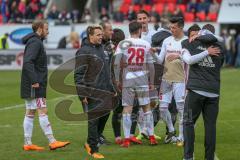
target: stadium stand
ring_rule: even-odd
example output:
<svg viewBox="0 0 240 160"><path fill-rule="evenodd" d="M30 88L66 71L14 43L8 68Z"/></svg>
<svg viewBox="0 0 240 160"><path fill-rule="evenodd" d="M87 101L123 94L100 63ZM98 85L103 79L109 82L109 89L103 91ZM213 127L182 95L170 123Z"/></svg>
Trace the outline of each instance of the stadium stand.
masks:
<svg viewBox="0 0 240 160"><path fill-rule="evenodd" d="M118 22L120 21L115 19L116 16L112 16L112 13L121 12L117 14L122 16L125 20L129 20L128 16L130 8L133 8L133 12L137 12L142 9L143 9L150 13L154 12L158 13L160 17L166 13L166 8L171 15L175 14L176 10L179 8L184 17L186 22L202 21L200 22L209 21L216 22L219 8L222 0L193 0L189 1L183 0L122 0L120 5L117 10L113 10L103 5L98 5L102 7L99 13L101 13L102 8L105 7L110 18ZM44 14L47 7L47 5L50 0L0 0L1 7L0 18L0 23L23 23L30 22L35 19L39 19L46 18L50 20L60 21L61 22L66 21L70 21L74 23L85 22L84 17L80 17L84 11L78 10L73 10L69 12L65 10L61 10L57 8L54 4L49 7L48 14Z"/></svg>

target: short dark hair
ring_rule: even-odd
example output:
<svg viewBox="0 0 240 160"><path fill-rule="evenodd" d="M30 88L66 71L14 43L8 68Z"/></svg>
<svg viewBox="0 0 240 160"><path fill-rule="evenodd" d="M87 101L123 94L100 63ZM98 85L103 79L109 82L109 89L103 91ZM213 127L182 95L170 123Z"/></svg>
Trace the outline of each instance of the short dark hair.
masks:
<svg viewBox="0 0 240 160"><path fill-rule="evenodd" d="M48 24L48 22L44 20L35 20L32 24L32 28L33 32L37 32L37 31L39 28L43 28L44 24Z"/></svg>
<svg viewBox="0 0 240 160"><path fill-rule="evenodd" d="M183 28L184 26L184 18L182 17L172 16L174 17L171 17L169 21L172 23L177 23L179 27Z"/></svg>
<svg viewBox="0 0 240 160"><path fill-rule="evenodd" d="M97 25L91 25L87 27L87 37L88 39L90 35L93 35L95 30L98 29L103 30L102 27L103 26Z"/></svg>
<svg viewBox="0 0 240 160"><path fill-rule="evenodd" d="M103 29L105 29L107 24L110 24L110 22L100 22L99 25L102 26Z"/></svg>
<svg viewBox="0 0 240 160"><path fill-rule="evenodd" d="M114 45L118 45L119 42L125 39L125 35L123 31L121 29L117 28L116 28L113 30L112 41Z"/></svg>
<svg viewBox="0 0 240 160"><path fill-rule="evenodd" d="M194 24L190 27L189 28L187 34L189 38L191 32L194 31L200 31L201 29L198 24Z"/></svg>
<svg viewBox="0 0 240 160"><path fill-rule="evenodd" d="M148 12L144 10L140 10L137 14L137 15L140 14L144 14L148 16L146 17L150 17L150 16Z"/></svg>
<svg viewBox="0 0 240 160"><path fill-rule="evenodd" d="M136 21L133 21L129 23L129 30L130 34L134 34L138 32L140 28L141 29L142 28L142 24Z"/></svg>
<svg viewBox="0 0 240 160"><path fill-rule="evenodd" d="M214 34L215 34L215 27L213 25L209 24L206 24L201 28L204 29L208 30Z"/></svg>

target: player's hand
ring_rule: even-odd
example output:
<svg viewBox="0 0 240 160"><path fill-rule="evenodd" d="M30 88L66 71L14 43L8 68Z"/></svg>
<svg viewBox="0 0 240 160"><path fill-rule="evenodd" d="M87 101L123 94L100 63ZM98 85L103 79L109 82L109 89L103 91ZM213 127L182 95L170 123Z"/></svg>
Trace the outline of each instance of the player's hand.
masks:
<svg viewBox="0 0 240 160"><path fill-rule="evenodd" d="M191 43L193 41L198 37L200 36L197 34L189 38L189 42Z"/></svg>
<svg viewBox="0 0 240 160"><path fill-rule="evenodd" d="M88 104L88 101L86 97L82 100L83 105L84 104Z"/></svg>
<svg viewBox="0 0 240 160"><path fill-rule="evenodd" d="M39 88L39 83L34 83L33 85L32 83L32 88Z"/></svg>
<svg viewBox="0 0 240 160"><path fill-rule="evenodd" d="M149 86L149 90L154 90L154 88L155 88L153 84L150 84Z"/></svg>
<svg viewBox="0 0 240 160"><path fill-rule="evenodd" d="M220 49L217 47L211 46L206 50L208 50L208 54L212 56L219 56L220 52Z"/></svg>
<svg viewBox="0 0 240 160"><path fill-rule="evenodd" d="M159 48L157 47L151 47L153 48L149 48L151 49L149 50L151 54L153 54L157 52L159 52Z"/></svg>
<svg viewBox="0 0 240 160"><path fill-rule="evenodd" d="M179 59L180 55L179 57L179 54L173 53L171 54L169 54L166 58L167 60L171 62L172 61L177 60L175 59Z"/></svg>

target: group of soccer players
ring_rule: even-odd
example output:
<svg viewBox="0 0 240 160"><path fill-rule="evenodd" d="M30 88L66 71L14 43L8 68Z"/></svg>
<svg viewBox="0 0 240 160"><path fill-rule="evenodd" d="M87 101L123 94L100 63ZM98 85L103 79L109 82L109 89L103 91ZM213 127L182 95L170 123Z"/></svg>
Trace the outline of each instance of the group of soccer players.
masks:
<svg viewBox="0 0 240 160"><path fill-rule="evenodd" d="M137 14L137 20L129 23L129 27L130 37L120 42L115 53L114 65L115 79L118 89L121 90L122 102L123 109L122 116L124 135L124 140L121 145L123 147L129 147L131 142L141 144L141 138L135 139L130 133L132 122L131 114L134 106L134 100L137 100L140 107L138 114L139 133L149 139L151 145L157 145L156 135L154 133L154 121L156 120L153 115L154 108L159 107L161 119L165 122L168 129L165 139L165 143L173 143L180 147L184 145L183 123L184 115L184 104L187 91L186 88L186 84L188 77L188 64L193 64L199 62L209 55L217 57L220 52L219 48L209 47L206 53L206 51L193 56L181 46L184 41L192 41L198 36L206 34L211 34L216 38L214 34L203 29L200 33L197 25L193 25L189 33L189 37L185 36L183 29L184 27L184 21L183 17L173 17L164 22L165 26L155 31L148 28L149 17L148 13L143 10ZM176 132L169 108L172 102L172 99L174 99L179 120L178 136L177 137ZM161 34L164 38L158 46L153 46L153 36L157 37L159 33L165 31ZM162 70L156 69L156 64L162 65ZM159 99L160 103L159 106L152 102ZM156 82L154 80L156 75L160 80ZM162 73L159 76L158 72Z"/></svg>
<svg viewBox="0 0 240 160"><path fill-rule="evenodd" d="M151 48L152 38L156 31L148 29L148 25L149 17L148 13L144 11L140 11L137 15L137 21L131 22L129 25L129 30L131 37L120 42L115 53L115 76L118 86L121 82L122 92L122 105L124 106L123 113L123 126L125 138L122 147L129 147L132 138L130 138L131 120L131 113L133 106L133 104L135 97L138 101L138 105L142 107L139 112L139 116L142 121L138 122L141 134L148 137L151 145L156 145L157 141L154 135L154 121L153 114L151 110L156 107L156 103L151 103L155 105L150 105L151 101L157 101L156 97L160 97L160 103L159 108L161 117L168 127L168 134L165 139L165 144L170 142L175 143L179 146L183 146L183 114L185 91L185 74L184 65L181 60L176 60L172 62L166 60L166 55L172 53L176 53L180 54L182 49L181 42L187 38L183 33L184 22L182 17L175 17L169 20L171 21L170 28L172 35L164 40L162 44L161 49L152 47ZM171 115L168 109L169 105L172 101L172 97L174 97L179 115L179 136L175 137L176 132L173 125ZM154 81L155 72L157 76L158 71L154 69L154 62L164 66L163 75L158 78L162 78L161 84L156 84ZM122 66L122 74L118 73ZM160 88L159 96L158 93L157 88ZM120 63L124 63L126 65L121 65Z"/></svg>
<svg viewBox="0 0 240 160"><path fill-rule="evenodd" d="M121 140L119 133L115 133L116 143L124 147L129 147L132 142L142 144L141 137L149 139L150 145L157 145L159 137L154 134L154 128L157 123L159 115L166 125L168 130L165 139L165 143L176 143L179 147L184 145L183 123L184 115L184 105L186 94L186 82L188 78L188 64L196 63L202 60L209 55L218 56L219 50L210 46L207 50L193 56L182 45L184 41L193 41L201 34L213 34L206 31L199 32L198 27L192 26L187 38L184 34L184 21L183 17L173 17L163 23L163 26L156 31L149 29L149 15L146 11L142 10L137 14L137 20L129 23L129 29L130 37L126 38L121 29L114 29L112 40L115 47L111 48L114 50L113 63L114 70L113 79L117 93L121 100L122 112L122 120L124 136L124 140ZM33 127L33 121L36 109L39 111L39 118L40 124L46 136L49 140L49 145L50 149L55 149L64 147L70 143L57 141L53 136L52 130L47 116L46 103L45 99L46 95L46 85L42 81L46 82L47 72L46 54L41 41L48 35L48 28L47 23L43 22L33 24L36 28L35 32L25 37L26 41L26 45L22 77L22 96L26 101L27 110L24 122L24 131L25 141L24 150L43 150L43 148L32 144L31 140ZM92 144L87 145L89 154L93 155L98 152L97 142L99 138L91 138L94 137L101 137L106 138L102 134L105 125L109 115L104 117L104 123L101 127L101 133L95 133L98 129L99 122L91 120L92 126L96 126L91 132L92 136L90 138ZM90 53L91 48L102 51L99 47L101 43L102 30L101 27L90 27L89 36L95 36L95 29L100 33L91 39L97 44L92 45L89 37L88 48ZM174 99L176 109L179 119L179 134L177 137L172 114L169 110L169 106L172 106L172 99ZM137 137L133 136L135 130L132 113L137 107L137 120L140 136ZM115 111L112 119L114 132L120 128L116 121ZM33 69L39 66L41 73L35 73ZM32 54L34 48L40 48L36 55ZM104 156L96 154L95 158L104 158ZM86 105L90 105L84 96L82 102L87 101ZM81 72L81 84L83 76L85 72ZM37 79L37 76L42 76L41 80ZM91 146L95 147L94 152ZM154 44L155 39L158 43ZM45 70L41 69L42 65ZM31 76L30 80L26 79ZM41 87L44 91L40 91ZM44 88L39 86L44 85Z"/></svg>

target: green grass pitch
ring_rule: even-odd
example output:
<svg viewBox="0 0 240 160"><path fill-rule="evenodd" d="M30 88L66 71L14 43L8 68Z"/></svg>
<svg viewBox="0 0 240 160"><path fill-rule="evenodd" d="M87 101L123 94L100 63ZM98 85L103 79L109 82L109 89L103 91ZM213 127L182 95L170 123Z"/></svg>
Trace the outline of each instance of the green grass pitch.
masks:
<svg viewBox="0 0 240 160"><path fill-rule="evenodd" d="M42 152L25 152L22 150L23 140L23 130L22 126L25 108L24 107L24 101L19 98L20 71L0 71L0 154L0 160L89 160L91 159L82 148L86 140L87 132L86 122L66 122L58 119L54 112L55 104L63 98L67 96L53 91L49 86L48 91L48 102L49 118L53 128L55 137L59 140L68 140L72 143L68 147L54 151L49 151L48 146L48 142L41 130L38 123L38 118L35 118L33 136L33 143L46 147L46 150ZM219 160L240 160L240 125L240 70L232 69L223 69L222 73L220 109L217 126L217 144L216 153ZM99 149L105 156L105 160L181 160L182 158L183 149L171 144L167 145L160 141L158 146L149 146L147 141L144 141L144 144L140 146L132 145L129 149L121 148L113 143L109 146L103 146ZM204 160L204 133L202 119L201 117L198 121L196 128L195 155L195 160ZM70 97L74 102L71 108L72 113L76 113L81 112L82 109L77 97ZM114 137L110 121L109 119L104 134L108 139L114 142ZM162 121L155 130L156 134L164 138L165 128ZM72 80L72 76L69 76L67 80L70 84Z"/></svg>

